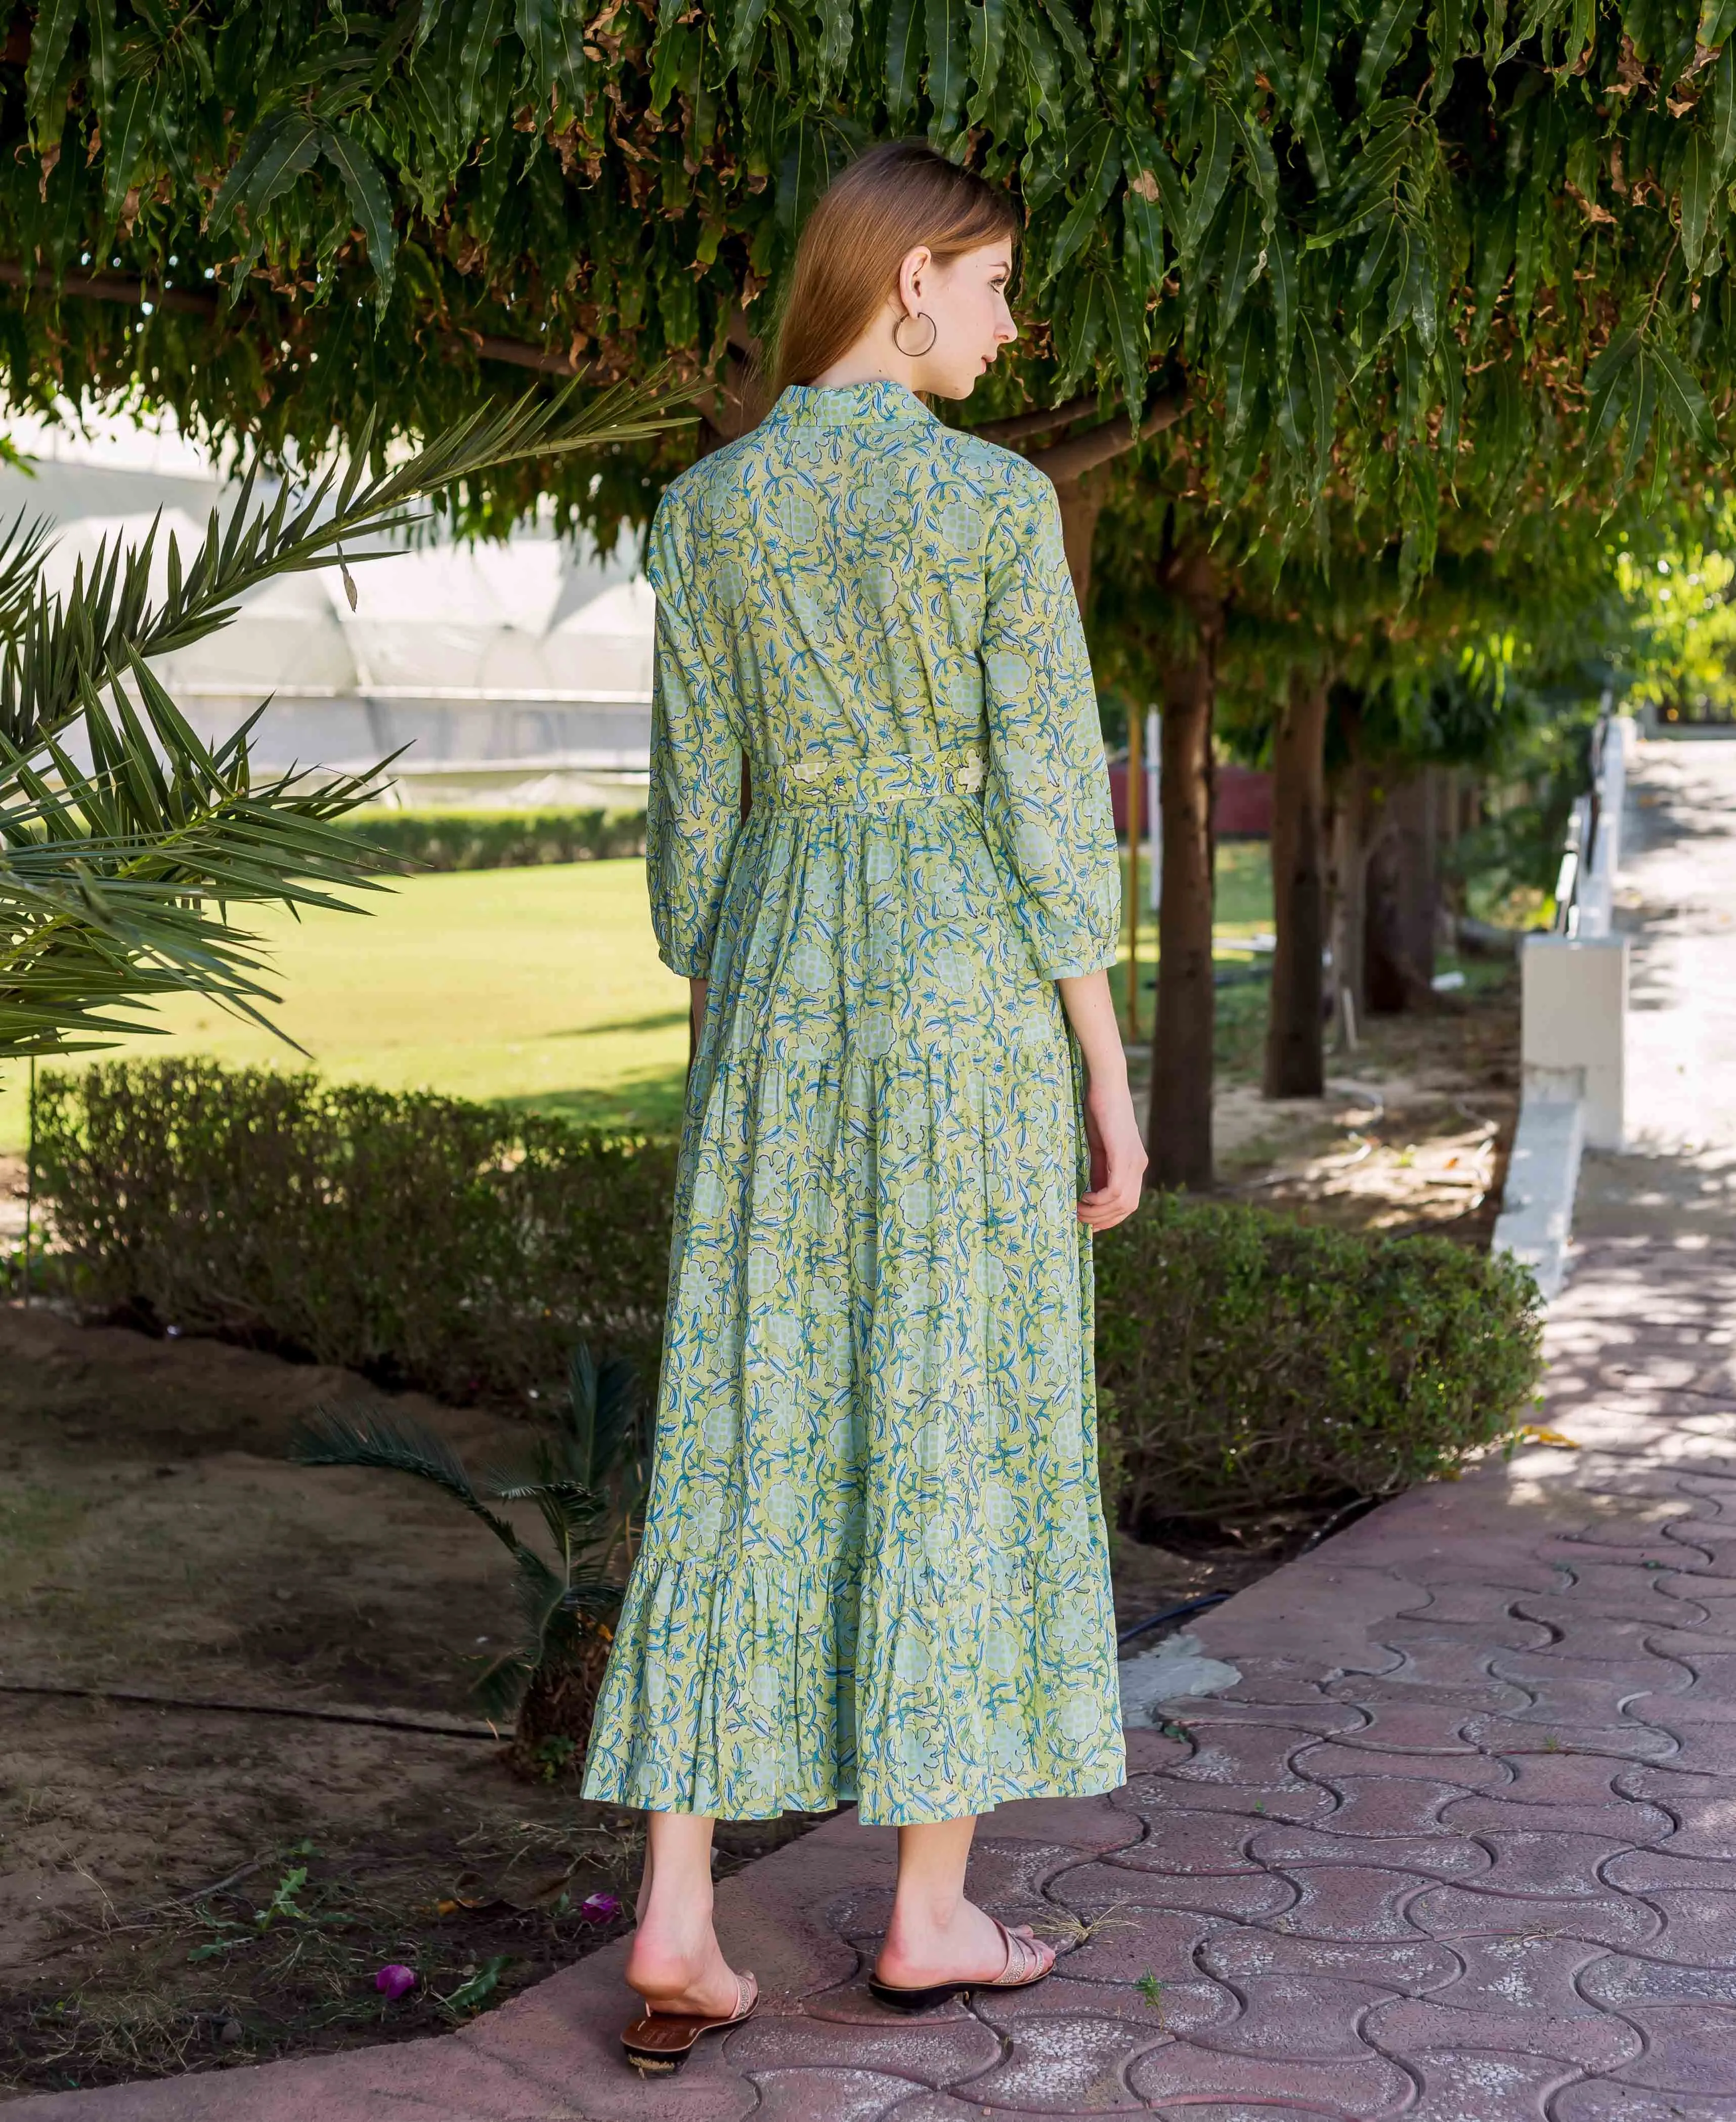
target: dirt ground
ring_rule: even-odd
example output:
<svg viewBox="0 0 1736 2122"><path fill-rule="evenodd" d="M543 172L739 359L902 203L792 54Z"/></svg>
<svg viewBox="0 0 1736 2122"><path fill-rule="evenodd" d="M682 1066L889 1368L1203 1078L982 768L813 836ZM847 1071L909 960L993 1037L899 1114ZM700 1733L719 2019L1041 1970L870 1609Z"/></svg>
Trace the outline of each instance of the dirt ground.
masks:
<svg viewBox="0 0 1736 2122"><path fill-rule="evenodd" d="M1519 977L1511 960L1470 965L1464 989L1440 995L1426 1012L1369 1020L1356 1050L1329 1053L1326 1098L1272 1101L1261 1096L1258 1083L1265 998L1262 988L1226 989L1219 994L1219 1063L1214 1132L1219 1194L1291 1212L1305 1221L1398 1236L1432 1232L1483 1250L1490 1244L1519 1105ZM1130 1070L1141 1110L1150 1073L1146 1052L1130 1049Z"/></svg>
<svg viewBox="0 0 1736 2122"><path fill-rule="evenodd" d="M440 1429L473 1464L509 1458L527 1441L521 1423L376 1391L347 1373L205 1342L150 1338L0 1302L0 2098L432 2031L488 2007L618 1932L626 1919L592 1897L628 1900L637 1859L637 1819L578 1802L571 1780L539 1786L511 1775L467 1697L476 1669L513 1627L506 1557L486 1533L432 1489L390 1475L297 1468L284 1455L296 1423L321 1408L412 1414ZM1259 1099L1244 1055L1227 1054L1217 1129L1223 1191L1352 1228L1438 1231L1486 1245L1517 1102L1517 982L1496 970L1423 1017L1377 1022L1356 1055L1337 1057L1328 1098L1273 1106ZM1117 1613L1124 1630L1179 1601L1253 1582L1323 1529L1318 1519L1279 1513L1244 1526L1166 1526L1163 1547L1116 1541ZM720 1868L731 1867L808 1823L720 1830ZM22 1233L22 1166L0 1164L0 1262ZM376 1970L394 1961L417 1970L416 1989L390 2003L373 1986Z"/></svg>
<svg viewBox="0 0 1736 2122"><path fill-rule="evenodd" d="M513 1626L505 1552L446 1499L406 1478L291 1466L282 1455L296 1421L320 1407L380 1408L383 1397L348 1374L199 1341L166 1341L0 1306L0 2084L13 2092L61 2088L430 2030L511 1993L620 1929L584 1902L598 1891L625 1895L637 1860L636 1821L511 1775L465 1697L476 1664ZM523 1448L524 1426L401 1395L391 1411L431 1421L474 1464ZM396 1961L422 1978L404 2002L389 2005L372 1986L376 1970ZM726 1832L726 1863L767 1846L775 1830ZM157 1700L18 1690L121 1690Z"/></svg>

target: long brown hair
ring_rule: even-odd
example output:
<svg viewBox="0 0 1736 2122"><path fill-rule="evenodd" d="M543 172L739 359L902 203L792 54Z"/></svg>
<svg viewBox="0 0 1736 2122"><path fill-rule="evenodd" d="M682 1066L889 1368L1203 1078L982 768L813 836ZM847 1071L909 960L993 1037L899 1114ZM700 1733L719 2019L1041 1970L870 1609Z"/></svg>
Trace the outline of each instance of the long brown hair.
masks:
<svg viewBox="0 0 1736 2122"><path fill-rule="evenodd" d="M1010 195L949 161L918 140L883 143L864 153L833 180L812 211L802 231L771 366L774 395L792 384L810 384L860 338L897 285L899 266L910 250L922 245L942 262L999 239L1015 240L1020 222Z"/></svg>

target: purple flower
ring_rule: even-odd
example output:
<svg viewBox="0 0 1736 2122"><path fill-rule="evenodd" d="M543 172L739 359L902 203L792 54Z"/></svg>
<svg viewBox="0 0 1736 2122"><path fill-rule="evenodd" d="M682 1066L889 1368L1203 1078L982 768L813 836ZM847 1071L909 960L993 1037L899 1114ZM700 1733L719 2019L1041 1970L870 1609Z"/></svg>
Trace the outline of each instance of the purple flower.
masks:
<svg viewBox="0 0 1736 2122"><path fill-rule="evenodd" d="M620 1903L617 1896L605 1891L598 1891L589 1895L579 1906L577 1913L581 1919L590 1923L607 1923L618 1916L620 1911Z"/></svg>
<svg viewBox="0 0 1736 2122"><path fill-rule="evenodd" d="M415 1986L418 1978L414 1970L404 1964L392 1963L380 1967L374 1979L376 1989L385 1995L389 2001L396 2002L405 1995Z"/></svg>

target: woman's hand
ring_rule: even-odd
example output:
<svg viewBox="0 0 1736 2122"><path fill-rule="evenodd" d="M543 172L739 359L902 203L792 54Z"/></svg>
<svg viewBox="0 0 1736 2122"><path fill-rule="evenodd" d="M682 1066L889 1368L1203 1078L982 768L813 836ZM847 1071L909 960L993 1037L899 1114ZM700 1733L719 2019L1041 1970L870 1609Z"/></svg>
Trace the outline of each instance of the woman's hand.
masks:
<svg viewBox="0 0 1736 2122"><path fill-rule="evenodd" d="M702 1031L708 991L708 979L692 977L689 980L690 995L690 1024L692 1050L697 1051Z"/></svg>
<svg viewBox="0 0 1736 2122"><path fill-rule="evenodd" d="M1078 1203L1078 1218L1094 1232L1107 1229L1131 1216L1137 1206L1147 1159L1124 1071L1118 1080L1105 1085L1093 1082L1088 1089L1085 1102L1085 1120L1090 1156L1091 1189Z"/></svg>
<svg viewBox="0 0 1736 2122"><path fill-rule="evenodd" d="M1058 983L1062 1003L1084 1055L1088 1077L1085 1115L1091 1187L1078 1203L1078 1218L1093 1230L1105 1230L1130 1216L1137 1205L1146 1158L1127 1085L1125 1057L1106 970L1062 979Z"/></svg>

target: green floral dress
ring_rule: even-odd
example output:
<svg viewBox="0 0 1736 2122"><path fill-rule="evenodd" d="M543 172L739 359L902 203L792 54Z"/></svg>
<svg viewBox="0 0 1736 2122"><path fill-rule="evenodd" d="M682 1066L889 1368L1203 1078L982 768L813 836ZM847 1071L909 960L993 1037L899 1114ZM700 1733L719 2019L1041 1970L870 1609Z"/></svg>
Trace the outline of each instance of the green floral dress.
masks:
<svg viewBox="0 0 1736 2122"><path fill-rule="evenodd" d="M1113 962L1121 886L1094 688L1050 483L1020 456L943 425L898 384L788 389L760 427L678 478L656 512L648 573L659 597L648 863L656 933L670 969L712 981L684 1124L651 1498L586 1760L588 1798L744 1820L858 1801L866 1822L936 1822L1030 1796L1102 1792L1123 1779L1111 1592L1097 1470L1090 1241L1075 1210L1085 1180L1080 1063L1053 983ZM752 813L740 820L742 752L751 767Z"/></svg>

